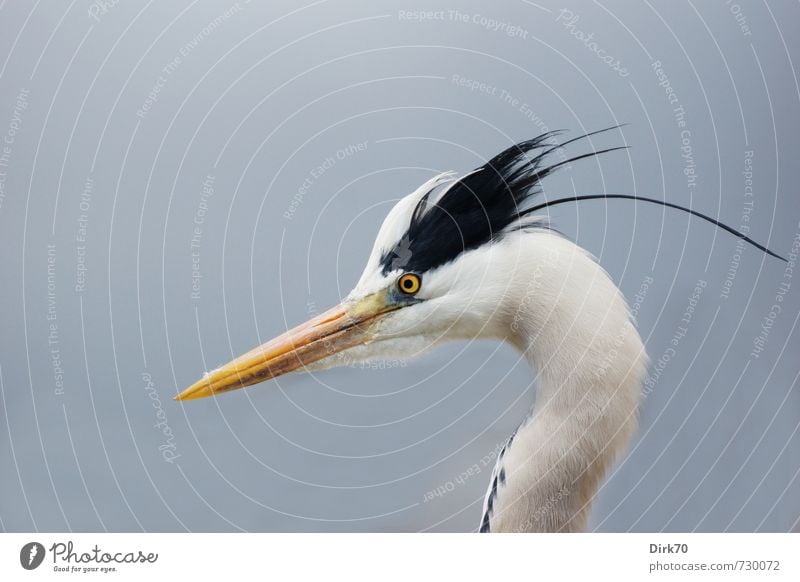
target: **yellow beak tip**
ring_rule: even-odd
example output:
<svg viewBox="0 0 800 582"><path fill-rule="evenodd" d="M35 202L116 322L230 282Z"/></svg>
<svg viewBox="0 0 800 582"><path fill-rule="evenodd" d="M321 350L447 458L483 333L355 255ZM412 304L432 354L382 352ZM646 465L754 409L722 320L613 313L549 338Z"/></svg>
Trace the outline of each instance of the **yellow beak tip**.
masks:
<svg viewBox="0 0 800 582"><path fill-rule="evenodd" d="M185 401L198 399L215 395L214 394L214 390L209 386L207 381L203 380L203 381L196 383L174 397L174 401Z"/></svg>

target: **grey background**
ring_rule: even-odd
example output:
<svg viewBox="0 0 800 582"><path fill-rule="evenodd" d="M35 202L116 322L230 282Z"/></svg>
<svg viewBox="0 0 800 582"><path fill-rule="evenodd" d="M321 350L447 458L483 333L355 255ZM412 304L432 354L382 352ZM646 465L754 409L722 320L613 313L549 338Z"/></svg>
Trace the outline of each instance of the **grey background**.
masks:
<svg viewBox="0 0 800 582"><path fill-rule="evenodd" d="M221 398L178 404L170 398L213 367L337 302L358 279L379 223L393 202L442 169L466 172L509 144L551 129L569 129L569 136L623 122L626 128L571 147L573 154L626 142L632 149L581 163L546 181L546 195L602 191L657 196L712 214L738 228L745 206L745 151L753 151L753 236L786 256L800 228L798 191L800 8L795 2L567 2L559 4L411 1L392 6L368 3L122 2L100 9L85 1L9 2L0 3L0 140L13 133L0 208L3 275L0 279L0 528L6 531L236 531L467 531L476 529L491 465L482 463L525 415L535 395L531 372L510 347L488 343L453 344L415 362L386 362L388 369L345 369L286 378ZM800 392L798 386L800 275L783 271L786 265L748 248L737 259L736 239L686 215L643 204L591 202L552 210L558 228L595 254L630 299L653 277L637 312L640 328L654 362L667 353L698 280L707 282L686 332L643 403L637 439L598 494L590 525L600 531L788 531L800 519ZM693 189L686 179L680 129L652 63L660 60L683 109L697 178ZM192 234L208 175L214 188L200 226L199 297L192 298ZM790 285L758 357L750 355L783 282ZM399 12L454 9L467 16L417 22ZM629 73L620 76L576 35L588 34ZM86 288L76 289L81 222L85 228ZM455 74L498 89L472 91L453 81ZM57 348L65 386L57 393L52 348ZM136 115L163 74L157 98L145 114ZM477 15L521 28L489 30ZM337 157L338 151L361 142L362 150ZM92 185L88 206L80 203L89 177ZM479 472L465 480L457 477L477 463ZM580 17L567 27L561 8ZM48 292L48 244L54 261ZM47 343L53 322L58 343ZM731 271L730 296L721 296ZM335 162L311 175L329 157Z"/></svg>

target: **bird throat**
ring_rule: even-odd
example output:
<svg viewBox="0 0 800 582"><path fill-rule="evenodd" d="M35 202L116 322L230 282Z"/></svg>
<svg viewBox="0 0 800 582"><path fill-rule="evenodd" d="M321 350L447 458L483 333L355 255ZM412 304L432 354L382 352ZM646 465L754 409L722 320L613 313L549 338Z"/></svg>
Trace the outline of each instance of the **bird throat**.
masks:
<svg viewBox="0 0 800 582"><path fill-rule="evenodd" d="M579 259L578 271L564 283L584 285L570 294L543 289L538 297L552 297L549 305L542 301L522 310L509 339L527 358L535 375L536 399L534 406L501 450L486 494L481 532L570 532L585 531L592 502L604 477L616 458L627 446L636 427L636 414L647 363L647 356L624 299L605 273L588 257Z"/></svg>

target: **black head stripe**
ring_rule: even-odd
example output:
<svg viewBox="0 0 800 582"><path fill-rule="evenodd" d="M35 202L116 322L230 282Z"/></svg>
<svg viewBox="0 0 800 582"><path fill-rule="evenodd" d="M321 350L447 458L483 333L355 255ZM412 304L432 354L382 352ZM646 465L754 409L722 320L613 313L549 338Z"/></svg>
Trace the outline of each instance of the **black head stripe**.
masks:
<svg viewBox="0 0 800 582"><path fill-rule="evenodd" d="M421 273L435 268L455 259L458 255L500 238L524 215L530 199L539 193L541 180L560 167L570 162L620 148L598 150L547 166L544 162L549 154L565 145L600 132L598 130L554 146L551 140L560 132L550 132L512 146L488 161L485 165L451 184L435 204L429 203L432 191L421 198L412 214L408 230L393 248L389 249L381 258L382 271L385 275L397 268ZM526 226L547 227L545 222L527 221Z"/></svg>

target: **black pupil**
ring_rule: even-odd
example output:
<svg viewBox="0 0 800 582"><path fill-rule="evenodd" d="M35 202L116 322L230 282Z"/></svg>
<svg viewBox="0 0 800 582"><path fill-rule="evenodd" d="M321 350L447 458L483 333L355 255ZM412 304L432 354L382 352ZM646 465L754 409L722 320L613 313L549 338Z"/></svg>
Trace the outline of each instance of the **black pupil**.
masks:
<svg viewBox="0 0 800 582"><path fill-rule="evenodd" d="M413 286L413 281L410 279L406 279L405 281L404 279L403 285L405 289L411 289Z"/></svg>

